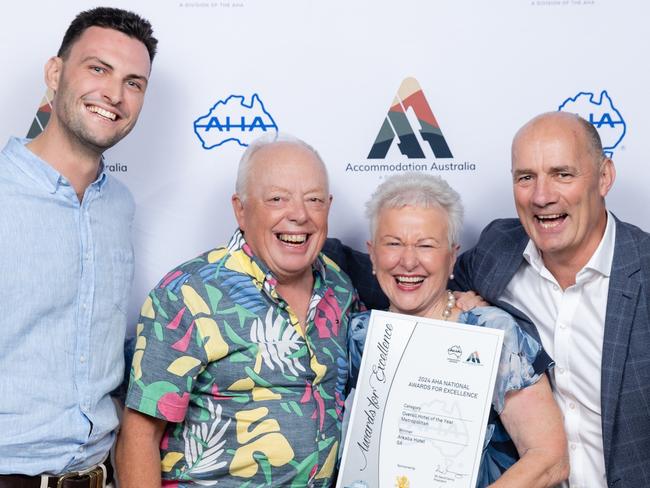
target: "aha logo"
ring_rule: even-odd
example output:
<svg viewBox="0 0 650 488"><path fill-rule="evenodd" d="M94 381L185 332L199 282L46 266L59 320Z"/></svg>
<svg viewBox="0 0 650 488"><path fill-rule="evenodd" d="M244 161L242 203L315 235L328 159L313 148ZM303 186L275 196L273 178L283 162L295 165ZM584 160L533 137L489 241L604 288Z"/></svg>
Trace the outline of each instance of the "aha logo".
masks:
<svg viewBox="0 0 650 488"><path fill-rule="evenodd" d="M458 359L461 357L462 353L462 349L460 345L452 345L452 346L448 348L447 352L450 357L452 356Z"/></svg>
<svg viewBox="0 0 650 488"><path fill-rule="evenodd" d="M566 99L558 108L558 110L577 114L595 126L601 138L604 152L608 157L611 157L614 149L618 146L624 137L626 132L626 124L621 114L614 105L611 98L605 89L598 96L590 92L581 92L574 96Z"/></svg>
<svg viewBox="0 0 650 488"><path fill-rule="evenodd" d="M229 141L236 141L239 145L247 147L255 138L270 131L278 132L278 127L270 113L266 110L263 103L257 94L253 94L250 104L246 104L245 97L238 95L231 95L224 100L220 100L212 106L207 114L198 118L194 122L194 131L201 143L203 148L207 150L220 146Z"/></svg>
<svg viewBox="0 0 650 488"><path fill-rule="evenodd" d="M369 154L367 159L381 159L385 158L395 138L399 139L398 146L401 153L409 159L420 158L425 158L425 154L407 115L409 110L413 112L420 127L419 133L422 143L427 142L436 158L454 158L438 124L418 82L415 78L409 77L402 82Z"/></svg>

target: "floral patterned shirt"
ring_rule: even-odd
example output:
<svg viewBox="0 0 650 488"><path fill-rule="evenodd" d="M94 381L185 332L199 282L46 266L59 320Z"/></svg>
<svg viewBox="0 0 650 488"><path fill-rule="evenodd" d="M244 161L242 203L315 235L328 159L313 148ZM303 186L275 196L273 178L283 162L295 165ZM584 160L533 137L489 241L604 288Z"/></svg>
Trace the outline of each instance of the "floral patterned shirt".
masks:
<svg viewBox="0 0 650 488"><path fill-rule="evenodd" d="M180 266L166 275L148 297L142 308L126 405L133 409L168 422L161 444L163 486L185 487L206 486L233 487L288 486L295 487L328 487L332 484L340 441L343 404L348 376L347 345L349 315L359 309L358 299L348 278L336 264L321 254L313 266L314 282L304 335L300 328L296 315L277 292L275 279L267 267L253 255L241 232L237 230L227 248L214 249Z"/></svg>

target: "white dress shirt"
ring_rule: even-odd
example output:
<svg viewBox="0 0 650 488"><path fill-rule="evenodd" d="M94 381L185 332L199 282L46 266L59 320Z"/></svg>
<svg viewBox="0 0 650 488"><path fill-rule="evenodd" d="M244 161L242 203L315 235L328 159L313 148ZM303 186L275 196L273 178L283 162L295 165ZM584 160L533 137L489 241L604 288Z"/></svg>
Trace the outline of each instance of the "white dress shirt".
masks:
<svg viewBox="0 0 650 488"><path fill-rule="evenodd" d="M601 370L602 350L609 281L613 258L616 227L614 219L608 212L606 229L599 246L586 265L576 274L576 284L563 290L553 276L544 265L540 254L531 240L523 253L525 261L513 277L500 298L527 314L537 327L543 346L557 364L550 374L555 398L563 413L568 440L571 472L568 486L572 488L591 488L606 487L601 415Z"/></svg>

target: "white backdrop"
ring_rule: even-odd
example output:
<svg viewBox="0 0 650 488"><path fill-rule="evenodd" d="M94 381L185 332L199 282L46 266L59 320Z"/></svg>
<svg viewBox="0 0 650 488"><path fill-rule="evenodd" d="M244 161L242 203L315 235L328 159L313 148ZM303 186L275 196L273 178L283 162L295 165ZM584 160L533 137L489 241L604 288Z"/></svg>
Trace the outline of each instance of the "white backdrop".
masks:
<svg viewBox="0 0 650 488"><path fill-rule="evenodd" d="M136 280L130 307L130 324L135 324L139 307L149 289L173 266L227 240L235 226L230 204L237 162L244 148L235 139L206 150L195 132L194 121L207 115L215 104L239 94L215 109L209 130L197 128L207 147L232 137L243 142L275 124L281 131L293 133L316 147L328 165L334 197L329 233L361 249L367 236L362 205L387 171L351 171L377 165L424 165L427 171L442 175L463 195L467 215L462 244L471 247L483 226L495 217L515 216L511 193L509 153L511 138L518 127L537 113L558 109L563 103L597 122L607 145L618 144L612 150L619 176L607 204L619 217L650 230L650 177L649 98L650 6L643 0L425 0L332 0L324 1L302 0L133 0L102 3L134 10L151 20L160 43L143 111L135 131L106 155L116 175L132 189L137 205L134 239L136 254ZM56 53L65 29L77 12L98 4L77 0L62 2L26 0L4 4L0 37L0 62L3 67L0 96L2 138L26 135L45 90L42 73L46 59ZM367 159L403 79L415 77L454 157L437 157L419 134L418 113L408 109L407 118L425 158L411 160L400 152L395 139L384 159ZM233 127L244 117L246 131ZM230 115L231 130L225 130L225 115Z"/></svg>

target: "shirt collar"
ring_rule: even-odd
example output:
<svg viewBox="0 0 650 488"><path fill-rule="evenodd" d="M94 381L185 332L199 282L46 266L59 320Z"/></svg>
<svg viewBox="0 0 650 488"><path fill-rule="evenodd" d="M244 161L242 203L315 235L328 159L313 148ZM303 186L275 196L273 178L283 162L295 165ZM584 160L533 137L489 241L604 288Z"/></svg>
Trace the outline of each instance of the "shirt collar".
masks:
<svg viewBox="0 0 650 488"><path fill-rule="evenodd" d="M615 220L612 214L607 210L607 222L605 232L598 247L584 268L584 270L592 270L606 277L610 276L613 260L615 240L616 226Z"/></svg>
<svg viewBox="0 0 650 488"><path fill-rule="evenodd" d="M18 164L20 169L30 178L47 188L50 193L55 193L61 185L69 186L68 180L48 163L40 158L26 147L26 144L30 142L30 139L24 138L11 137L4 151L10 158L13 162ZM104 157L102 155L97 176L92 185L101 190L107 179L107 175L105 169Z"/></svg>
<svg viewBox="0 0 650 488"><path fill-rule="evenodd" d="M589 270L594 271L606 277L610 276L613 259L615 239L616 227L615 219L611 213L607 210L607 220L605 232L596 250L582 270L579 271L576 280L582 275ZM541 274L545 268L541 255L531 239L529 239L528 243L523 252L524 259L532 266L534 270Z"/></svg>

